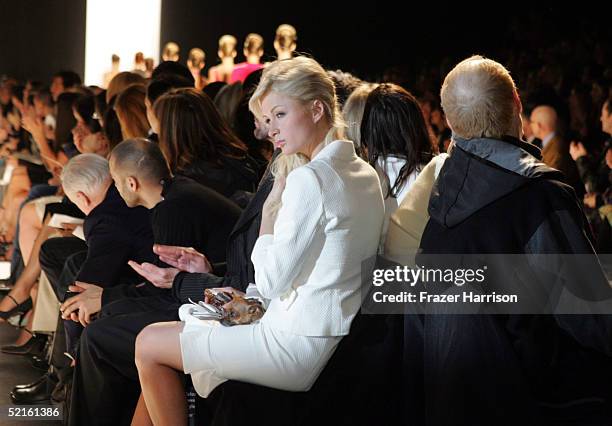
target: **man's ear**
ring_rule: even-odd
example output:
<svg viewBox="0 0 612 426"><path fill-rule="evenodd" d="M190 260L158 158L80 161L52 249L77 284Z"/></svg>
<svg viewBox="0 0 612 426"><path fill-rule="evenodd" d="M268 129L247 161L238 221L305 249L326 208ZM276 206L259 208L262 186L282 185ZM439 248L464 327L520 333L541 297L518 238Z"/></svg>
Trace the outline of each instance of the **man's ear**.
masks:
<svg viewBox="0 0 612 426"><path fill-rule="evenodd" d="M323 104L320 100L314 100L311 107L312 111L312 115L313 121L314 123L318 123L324 116L325 112L325 108Z"/></svg>
<svg viewBox="0 0 612 426"><path fill-rule="evenodd" d="M87 194L82 191L77 191L75 195L76 195L77 200L80 200L85 206L89 207L91 203L91 200Z"/></svg>
<svg viewBox="0 0 612 426"><path fill-rule="evenodd" d="M129 187L132 192L136 192L139 190L140 186L139 182L137 178L133 176L128 176L127 179L127 183Z"/></svg>
<svg viewBox="0 0 612 426"><path fill-rule="evenodd" d="M514 96L514 102L517 108L519 115L523 112L523 108L522 103L520 99L520 97L517 91L514 91L513 98Z"/></svg>

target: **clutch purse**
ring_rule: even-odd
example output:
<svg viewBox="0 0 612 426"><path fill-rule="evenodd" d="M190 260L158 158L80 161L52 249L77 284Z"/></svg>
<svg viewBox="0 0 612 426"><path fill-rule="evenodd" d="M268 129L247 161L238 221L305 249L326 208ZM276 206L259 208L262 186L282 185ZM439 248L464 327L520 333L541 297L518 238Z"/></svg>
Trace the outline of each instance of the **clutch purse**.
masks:
<svg viewBox="0 0 612 426"><path fill-rule="evenodd" d="M205 295L210 303L201 302L195 303L191 299L188 301L199 308L192 312L192 316L199 319L206 320L216 320L225 326L243 325L252 323L260 319L266 311L262 304L258 299L244 297L234 293L210 290L206 288Z"/></svg>

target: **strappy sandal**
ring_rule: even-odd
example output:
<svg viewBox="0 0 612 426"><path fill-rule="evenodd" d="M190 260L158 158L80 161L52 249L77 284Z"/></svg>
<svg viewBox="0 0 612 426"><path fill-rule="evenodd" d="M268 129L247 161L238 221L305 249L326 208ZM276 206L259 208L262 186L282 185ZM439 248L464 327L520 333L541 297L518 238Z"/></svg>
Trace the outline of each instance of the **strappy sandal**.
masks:
<svg viewBox="0 0 612 426"><path fill-rule="evenodd" d="M0 318L6 320L14 316L18 315L22 316L30 310L32 309L32 299L30 298L19 304L14 297L9 294L4 296L9 298L15 303L15 307L8 311L0 311Z"/></svg>

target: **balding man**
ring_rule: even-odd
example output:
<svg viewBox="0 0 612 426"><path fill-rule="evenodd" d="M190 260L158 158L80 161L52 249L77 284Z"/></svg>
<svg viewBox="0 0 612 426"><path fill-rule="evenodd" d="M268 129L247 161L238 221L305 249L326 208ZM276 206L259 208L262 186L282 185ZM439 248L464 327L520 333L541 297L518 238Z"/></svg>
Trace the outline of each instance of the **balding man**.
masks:
<svg viewBox="0 0 612 426"><path fill-rule="evenodd" d="M575 188L579 195L582 195L584 189L579 177L577 168L569 153L569 144L566 140L562 138L558 131L558 116L556 111L553 107L546 105L540 105L533 110L530 117L530 124L534 136L542 141L542 158L543 162L551 167L561 171L565 176L566 182Z"/></svg>
<svg viewBox="0 0 612 426"><path fill-rule="evenodd" d="M444 262L437 254L456 254L463 267L489 265L481 291L489 294L503 283L513 287L500 287L506 293L525 296L515 308L522 309L534 302L542 313L556 295L548 290L562 278L554 274L562 269L568 278L562 282L578 295L582 289L611 298L612 292L593 253L583 212L572 188L560 181L561 174L539 160L540 150L522 140L521 104L515 84L508 71L500 63L475 55L461 62L446 76L441 91L441 102L453 135L453 147L434 186L429 203L430 219L421 238L422 262ZM609 375L612 370L610 320L577 315L517 315L506 305L505 315L406 315L406 348L424 347L422 381L425 376L425 423L435 425L477 425L558 424L557 419L573 418L577 424L612 424L611 419L597 418L610 400ZM525 254L588 253L595 263L577 271L570 271L558 256L546 258L548 270L544 274L539 263ZM510 264L520 254L529 260L518 270ZM450 291L462 291L461 282L444 287ZM487 304L483 310L501 308L496 304ZM503 258L487 256L483 254L504 254ZM443 269L457 265L435 265ZM543 293L545 301L536 298ZM590 272L599 280L591 280Z"/></svg>

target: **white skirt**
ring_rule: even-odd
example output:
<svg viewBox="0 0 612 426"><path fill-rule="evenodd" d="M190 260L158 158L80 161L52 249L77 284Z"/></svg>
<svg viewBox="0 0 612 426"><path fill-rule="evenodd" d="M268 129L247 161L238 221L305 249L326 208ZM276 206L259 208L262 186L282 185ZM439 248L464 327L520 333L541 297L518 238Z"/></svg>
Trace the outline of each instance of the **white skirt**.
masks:
<svg viewBox="0 0 612 426"><path fill-rule="evenodd" d="M296 335L272 329L261 322L252 324L228 327L220 325L217 321L202 321L190 315L191 305L182 305L179 311L179 317L186 323L180 337L180 341L183 365L185 373L190 374L196 391L202 397L206 397L220 384L228 380L235 380L290 391L306 391L310 389L333 353L342 336L330 336L318 337Z"/></svg>

